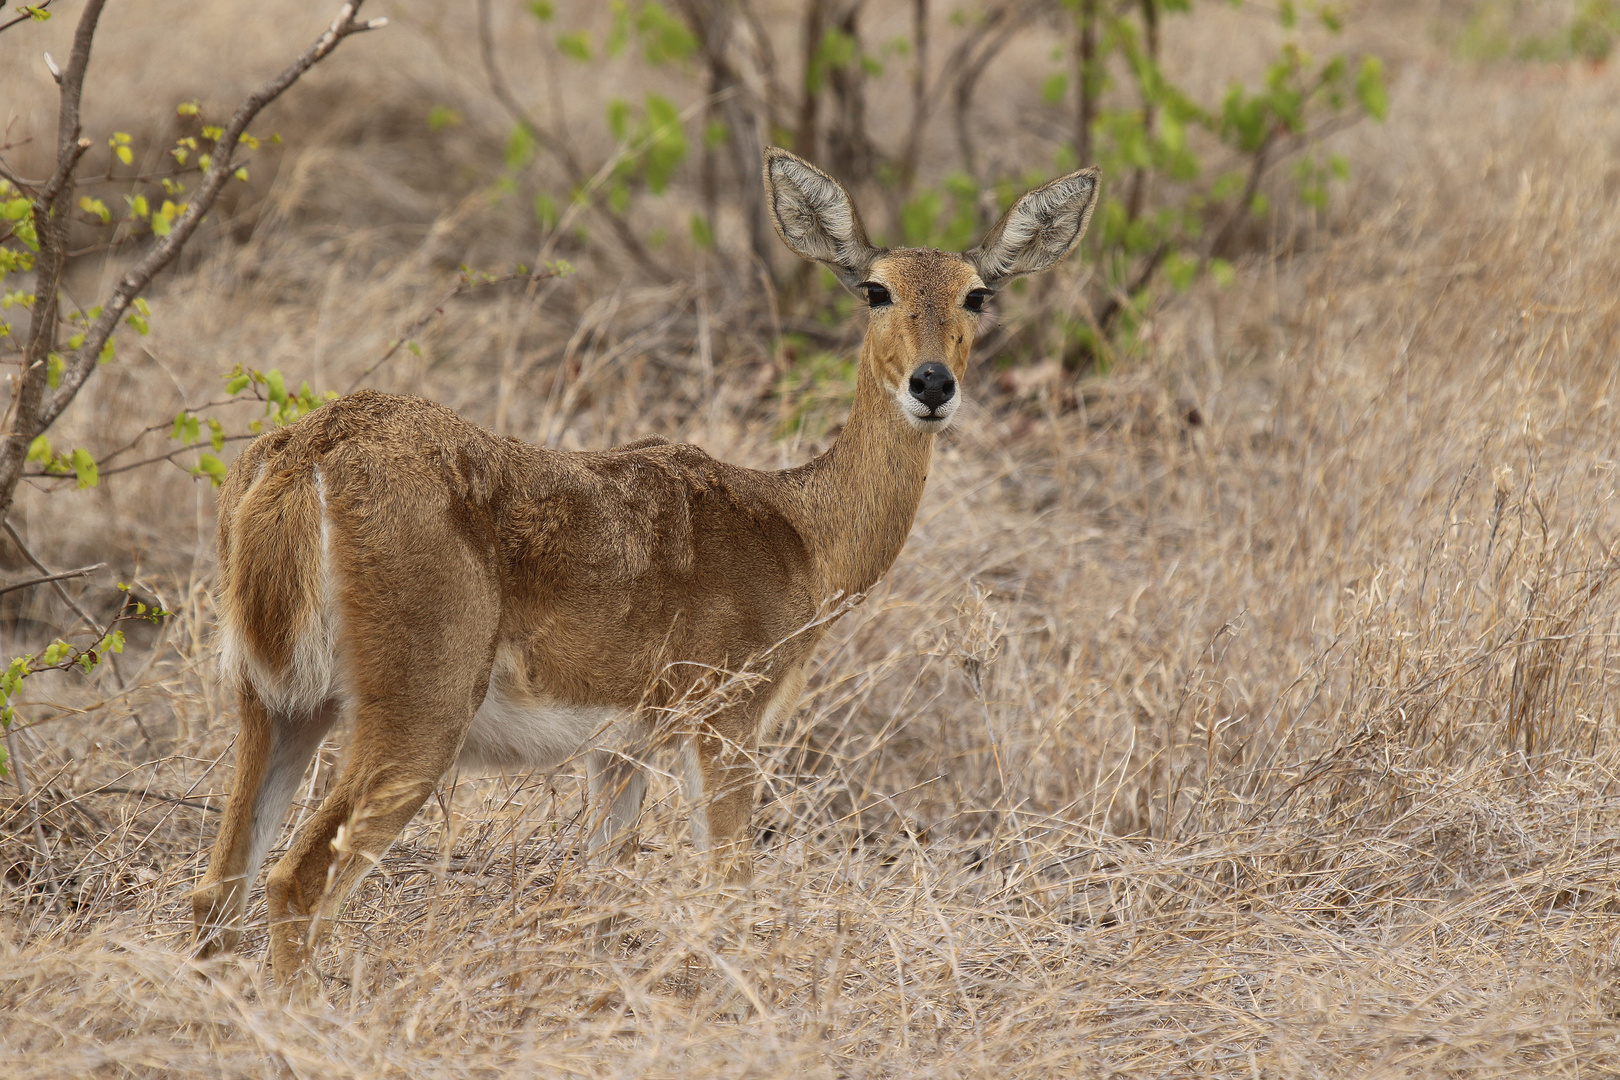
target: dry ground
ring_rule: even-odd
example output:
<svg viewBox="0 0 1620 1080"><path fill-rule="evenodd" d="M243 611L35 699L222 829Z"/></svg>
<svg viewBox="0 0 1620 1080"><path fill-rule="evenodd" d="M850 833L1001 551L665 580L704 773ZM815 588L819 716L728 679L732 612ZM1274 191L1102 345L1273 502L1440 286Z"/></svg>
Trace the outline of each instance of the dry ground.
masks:
<svg viewBox="0 0 1620 1080"><path fill-rule="evenodd" d="M702 885L672 782L657 782L634 871L581 866L575 856L576 777L462 778L419 818L361 889L323 957L329 1002L308 1011L275 1006L262 980L263 905L243 955L200 979L186 955L187 905L230 777L232 709L209 664L212 492L173 466L111 477L93 493L28 491L14 517L52 564L112 563L84 602L105 605L113 578L141 581L177 613L163 632L131 644L117 685L39 681L15 747L34 789L0 788L0 1076L1228 1076L1232 1077L1593 1076L1620 1073L1620 779L1620 513L1615 504L1620 298L1620 67L1470 65L1452 58L1457 5L1363 6L1353 30L1390 59L1392 119L1342 136L1359 172L1334 213L1299 246L1245 262L1234 286L1176 297L1153 326L1149 355L1104 375L994 389L986 366L955 433L944 439L913 538L891 576L823 649L803 711L769 753L754 894L721 894ZM199 252L154 295L154 333L80 397L64 437L108 446L216 391L219 372L239 360L344 389L472 254L517 259L527 239L455 169L497 134L452 19L427 5L399 5L395 30L352 43L275 118L290 134L247 227ZM763 295L701 270L645 287L581 259L581 273L529 305L518 295L462 303L370 383L438 398L522 437L592 447L658 430L754 465L800 461L826 434L783 437ZM225 102L324 16L289 4L274 34L233 36L214 4L169 27L155 4L105 41L106 126L143 93L168 103L212 85ZM68 628L48 595L7 608L13 654ZM467 112L450 151L418 134L425 105L448 98ZM0 74L8 114L37 117L38 85ZM1189 49L1189 70L1242 28L1220 21ZM624 940L595 950L589 932L602 911L619 912ZM333 744L310 779L306 813L337 760ZM196 65L138 63L165 42ZM1086 273L1076 265L1057 280L1055 305ZM745 1018L713 1018L741 998Z"/></svg>

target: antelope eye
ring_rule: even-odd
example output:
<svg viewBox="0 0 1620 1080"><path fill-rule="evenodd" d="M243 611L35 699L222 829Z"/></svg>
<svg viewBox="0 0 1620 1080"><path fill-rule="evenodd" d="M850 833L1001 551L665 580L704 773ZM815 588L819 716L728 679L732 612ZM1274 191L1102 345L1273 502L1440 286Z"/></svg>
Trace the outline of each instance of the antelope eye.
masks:
<svg viewBox="0 0 1620 1080"><path fill-rule="evenodd" d="M987 288L975 288L968 293L964 300L964 307L971 312L979 313L983 311L985 303L994 296L994 291Z"/></svg>
<svg viewBox="0 0 1620 1080"><path fill-rule="evenodd" d="M873 281L861 282L858 287L864 294L869 305L875 308L892 303L892 298L888 289L882 284Z"/></svg>

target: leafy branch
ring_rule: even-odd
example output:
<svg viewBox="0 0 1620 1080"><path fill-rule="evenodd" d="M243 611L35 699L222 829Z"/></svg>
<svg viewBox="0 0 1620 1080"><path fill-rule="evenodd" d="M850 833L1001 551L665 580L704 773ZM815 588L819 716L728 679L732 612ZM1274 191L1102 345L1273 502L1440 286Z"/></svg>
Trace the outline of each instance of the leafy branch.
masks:
<svg viewBox="0 0 1620 1080"><path fill-rule="evenodd" d="M285 69L250 95L213 137L209 159L198 188L184 208L171 203L148 217L156 242L124 275L65 351L58 347L60 291L69 256L68 228L79 163L93 143L81 135L80 105L94 37L105 0L88 0L78 23L67 69L53 73L61 87L56 168L50 179L37 188L8 176L27 201L28 227L19 227L14 198L0 203L0 218L13 222L10 233L30 251L12 251L0 261L0 271L34 269L34 294L25 301L31 316L20 376L0 442L0 515L9 507L35 442L60 416L94 372L121 321L144 328L145 310L131 311L153 278L179 255L226 184L241 168L233 159L238 147L250 141L245 129L259 113L348 37L384 25L387 20L358 21L359 0L345 3L324 33ZM115 156L127 164L132 158L126 140L115 135L109 142ZM100 214L92 201L89 212Z"/></svg>

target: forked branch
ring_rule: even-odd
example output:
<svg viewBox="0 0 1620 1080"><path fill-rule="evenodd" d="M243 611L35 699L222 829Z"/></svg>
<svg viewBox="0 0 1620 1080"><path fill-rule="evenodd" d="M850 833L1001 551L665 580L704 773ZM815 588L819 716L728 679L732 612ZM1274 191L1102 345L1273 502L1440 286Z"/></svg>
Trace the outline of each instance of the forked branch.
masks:
<svg viewBox="0 0 1620 1080"><path fill-rule="evenodd" d="M578 189L587 179L586 168L561 132L543 126L520 103L506 81L496 59L488 0L479 0L476 8L481 60L492 92L497 102L515 123L524 128L563 168L573 189ZM623 216L604 206L597 205L592 207L606 221L625 250L641 266L660 280L668 280L671 274L657 262Z"/></svg>
<svg viewBox="0 0 1620 1080"><path fill-rule="evenodd" d="M76 185L75 170L92 141L81 136L80 105L94 37L105 0L88 0L76 28L72 51L65 69L51 68L60 86L57 164L50 179L33 191L32 215L39 241L33 304L19 383L9 409L0 451L0 515L8 508L23 474L28 445L58 419L96 368L101 352L131 304L181 252L235 171L233 156L241 137L255 117L348 36L385 25L384 19L357 20L361 0L346 2L323 34L287 67L243 101L215 143L212 162L186 208L168 233L123 275L98 316L87 328L79 348L65 358L55 390L49 386L50 356L57 351L59 294L68 259L68 211Z"/></svg>
<svg viewBox="0 0 1620 1080"><path fill-rule="evenodd" d="M40 413L40 429L50 426L70 402L95 368L101 349L131 302L182 250L236 169L231 159L240 139L255 117L348 36L387 25L382 18L361 22L355 18L363 0L351 0L343 6L326 31L289 66L247 98L236 111L215 144L212 161L197 192L171 230L150 252L126 273L63 372L60 386Z"/></svg>

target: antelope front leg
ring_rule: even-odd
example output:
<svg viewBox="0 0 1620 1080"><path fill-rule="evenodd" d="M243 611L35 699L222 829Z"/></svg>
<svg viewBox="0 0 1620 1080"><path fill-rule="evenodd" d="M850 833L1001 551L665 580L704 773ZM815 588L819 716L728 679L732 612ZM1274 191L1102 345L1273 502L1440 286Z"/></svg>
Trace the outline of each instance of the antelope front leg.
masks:
<svg viewBox="0 0 1620 1080"><path fill-rule="evenodd" d="M595 826L591 831L588 850L593 858L615 858L620 865L633 866L638 848L637 821L641 810L647 784L645 773L636 761L625 753L593 750L586 757L589 794Z"/></svg>
<svg viewBox="0 0 1620 1080"><path fill-rule="evenodd" d="M730 884L748 885L752 880L751 836L749 827L759 776L754 757L758 739L750 735L740 740L706 732L692 737L685 750L687 783L690 793L693 842L697 849L707 851L716 874Z"/></svg>

